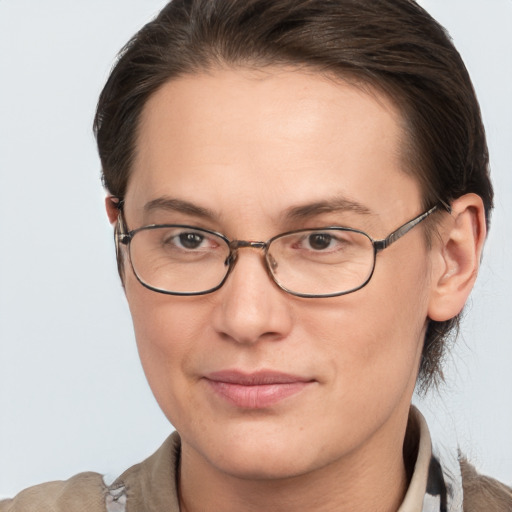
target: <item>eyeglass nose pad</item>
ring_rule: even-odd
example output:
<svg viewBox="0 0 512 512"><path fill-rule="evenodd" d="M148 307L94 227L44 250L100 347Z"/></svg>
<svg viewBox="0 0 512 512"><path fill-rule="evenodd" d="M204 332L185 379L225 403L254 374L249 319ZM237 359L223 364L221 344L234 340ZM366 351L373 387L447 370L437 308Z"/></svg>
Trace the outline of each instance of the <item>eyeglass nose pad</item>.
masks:
<svg viewBox="0 0 512 512"><path fill-rule="evenodd" d="M278 262L276 261L271 253L267 253L267 260L270 266L271 271L274 272L275 272L278 266Z"/></svg>
<svg viewBox="0 0 512 512"><path fill-rule="evenodd" d="M237 254L239 254L235 251L232 251L227 257L225 260L224 265L227 267L232 266L236 260L237 258Z"/></svg>

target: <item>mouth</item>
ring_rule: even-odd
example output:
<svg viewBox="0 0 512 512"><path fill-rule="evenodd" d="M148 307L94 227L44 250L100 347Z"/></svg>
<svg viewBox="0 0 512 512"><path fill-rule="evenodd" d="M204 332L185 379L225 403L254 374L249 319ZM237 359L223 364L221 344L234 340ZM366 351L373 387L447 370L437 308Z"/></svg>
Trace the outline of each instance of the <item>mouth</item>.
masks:
<svg viewBox="0 0 512 512"><path fill-rule="evenodd" d="M272 371L263 371L252 373L246 373L235 370L228 370L209 374L203 378L217 396L237 407L247 409L262 409L267 408L299 393L314 383L314 380L298 376Z"/></svg>

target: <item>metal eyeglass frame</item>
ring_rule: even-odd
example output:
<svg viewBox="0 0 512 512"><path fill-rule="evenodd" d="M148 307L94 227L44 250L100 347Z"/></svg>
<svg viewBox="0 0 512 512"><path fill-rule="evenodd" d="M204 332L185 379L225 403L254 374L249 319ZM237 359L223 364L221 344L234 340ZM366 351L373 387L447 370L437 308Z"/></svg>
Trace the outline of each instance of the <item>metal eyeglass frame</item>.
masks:
<svg viewBox="0 0 512 512"><path fill-rule="evenodd" d="M119 244L127 245L131 268L136 278L142 286L156 292L169 295L184 296L193 296L209 294L222 287L235 266L240 248L254 248L263 250L265 265L268 274L276 285L285 292L298 297L309 298L324 298L340 296L355 292L368 284L374 273L377 254L387 248L441 207L450 212L449 206L439 203L399 227L383 239L375 240L368 234L358 229L339 226L332 226L294 230L279 234L266 241L229 240L224 234L214 231L200 228L201 231L214 235L225 241L230 251L225 263L228 268L224 277L217 286L200 292L175 292L157 288L146 283L138 275L133 264L129 247L130 242L137 233L144 230L149 230L167 227L180 227L194 229L199 229L189 225L161 224L147 225L128 232L122 209L122 201L118 201L118 207L120 211L115 233L116 249L118 262L120 257ZM345 291L327 294L308 294L295 292L282 285L273 274L271 256L268 252L268 248L273 241L287 235L308 231L320 231L327 229L335 229L362 234L368 238L373 247L373 265L366 280L359 286Z"/></svg>

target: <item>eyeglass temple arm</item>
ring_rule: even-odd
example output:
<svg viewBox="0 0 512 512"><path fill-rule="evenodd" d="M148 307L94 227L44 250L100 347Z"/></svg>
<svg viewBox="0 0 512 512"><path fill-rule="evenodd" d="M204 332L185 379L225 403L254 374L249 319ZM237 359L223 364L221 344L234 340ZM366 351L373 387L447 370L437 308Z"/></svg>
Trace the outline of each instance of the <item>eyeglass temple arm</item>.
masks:
<svg viewBox="0 0 512 512"><path fill-rule="evenodd" d="M374 245L376 252L380 251L386 248L409 232L413 228L420 223L434 212L441 206L445 208L449 212L451 212L451 208L444 203L437 204L426 212L413 219L400 227L394 231L383 240L378 240L374 241Z"/></svg>
<svg viewBox="0 0 512 512"><path fill-rule="evenodd" d="M129 234L125 219L124 218L124 213L123 209L124 203L124 199L114 198L113 202L118 210L118 217L116 226L114 236L117 242L127 245L131 239L131 235Z"/></svg>

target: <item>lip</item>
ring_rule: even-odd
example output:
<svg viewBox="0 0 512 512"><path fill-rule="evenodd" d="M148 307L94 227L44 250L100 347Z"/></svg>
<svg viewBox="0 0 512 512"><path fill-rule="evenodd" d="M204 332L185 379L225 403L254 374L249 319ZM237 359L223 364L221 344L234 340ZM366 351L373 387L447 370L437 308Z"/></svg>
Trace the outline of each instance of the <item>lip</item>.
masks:
<svg viewBox="0 0 512 512"><path fill-rule="evenodd" d="M251 409L260 409L267 408L299 393L316 381L312 379L268 370L250 373L234 370L227 370L208 374L204 378L207 383L216 394L229 403L240 408Z"/></svg>

